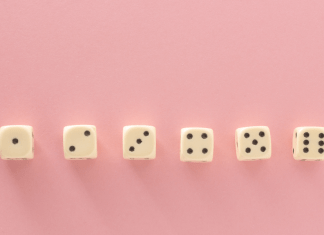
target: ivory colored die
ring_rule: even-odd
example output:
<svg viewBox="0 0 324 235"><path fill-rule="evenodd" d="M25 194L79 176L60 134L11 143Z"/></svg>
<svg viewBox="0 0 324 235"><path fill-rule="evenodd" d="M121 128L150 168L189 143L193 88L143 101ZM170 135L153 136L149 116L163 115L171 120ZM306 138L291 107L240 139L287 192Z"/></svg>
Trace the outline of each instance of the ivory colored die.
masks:
<svg viewBox="0 0 324 235"><path fill-rule="evenodd" d="M211 162L213 158L214 138L213 134L213 130L209 128L199 128L196 127L192 128L185 128L181 129L181 139L180 156L180 160L184 162Z"/></svg>
<svg viewBox="0 0 324 235"><path fill-rule="evenodd" d="M155 159L156 155L156 130L154 126L138 125L133 125L131 126L125 126L123 129L123 158L131 160L146 160Z"/></svg>
<svg viewBox="0 0 324 235"><path fill-rule="evenodd" d="M254 126L250 127L237 128L235 135L236 152L238 160L243 161L259 160L264 159L269 159L271 156L271 140L270 131L267 126Z"/></svg>
<svg viewBox="0 0 324 235"><path fill-rule="evenodd" d="M93 159L97 158L97 140L96 127L92 125L73 125L64 127L63 132L63 143L64 155L66 159L71 160L78 160Z"/></svg>
<svg viewBox="0 0 324 235"><path fill-rule="evenodd" d="M34 155L34 142L33 129L31 126L21 125L13 125L11 126L4 126L0 128L0 140L1 158L5 160L22 160L33 159Z"/></svg>
<svg viewBox="0 0 324 235"><path fill-rule="evenodd" d="M298 127L294 129L293 138L293 155L294 159L304 161L317 161L324 160L324 127Z"/></svg>

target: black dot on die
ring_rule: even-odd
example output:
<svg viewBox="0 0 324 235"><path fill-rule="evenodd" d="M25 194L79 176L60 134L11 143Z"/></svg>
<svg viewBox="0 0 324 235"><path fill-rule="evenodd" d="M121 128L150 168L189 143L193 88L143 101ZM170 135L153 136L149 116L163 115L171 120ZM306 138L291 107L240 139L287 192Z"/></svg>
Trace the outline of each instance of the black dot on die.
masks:
<svg viewBox="0 0 324 235"><path fill-rule="evenodd" d="M309 137L309 133L307 132L305 132L304 135L305 138L308 138Z"/></svg>
<svg viewBox="0 0 324 235"><path fill-rule="evenodd" d="M321 155L324 151L323 147L322 149L321 147L318 151Z"/></svg>
<svg viewBox="0 0 324 235"><path fill-rule="evenodd" d="M309 143L309 141L307 140L305 140L303 141L304 145L308 145Z"/></svg>
<svg viewBox="0 0 324 235"><path fill-rule="evenodd" d="M262 131L260 131L259 134L260 137L264 137L265 135L266 134Z"/></svg>
<svg viewBox="0 0 324 235"><path fill-rule="evenodd" d="M309 151L309 149L308 148L304 148L303 151L304 153L308 153Z"/></svg>
<svg viewBox="0 0 324 235"><path fill-rule="evenodd" d="M146 130L143 134L145 135L143 136L149 136L149 132L147 131Z"/></svg>
<svg viewBox="0 0 324 235"><path fill-rule="evenodd" d="M90 135L90 131L86 130L84 133L85 136L89 136Z"/></svg>
<svg viewBox="0 0 324 235"><path fill-rule="evenodd" d="M296 139L297 137L297 131L296 133Z"/></svg>
<svg viewBox="0 0 324 235"><path fill-rule="evenodd" d="M319 136L319 138L324 138L324 134L322 133L320 133Z"/></svg>
<svg viewBox="0 0 324 235"><path fill-rule="evenodd" d="M188 148L187 151L188 154L192 154L193 152L194 151L190 148Z"/></svg>
<svg viewBox="0 0 324 235"><path fill-rule="evenodd" d="M261 152L265 152L266 151L266 147L263 146L260 148Z"/></svg>
<svg viewBox="0 0 324 235"><path fill-rule="evenodd" d="M69 151L73 152L74 150L75 152L75 146L70 146L69 149Z"/></svg>
<svg viewBox="0 0 324 235"><path fill-rule="evenodd" d="M318 145L319 144L321 146L323 146L324 145L324 141L319 141Z"/></svg>
<svg viewBox="0 0 324 235"><path fill-rule="evenodd" d="M252 142L253 145L257 145L258 143L258 142L255 138Z"/></svg>
<svg viewBox="0 0 324 235"><path fill-rule="evenodd" d="M246 150L246 153L250 153L251 151L251 149L250 148L246 148L245 152Z"/></svg>
<svg viewBox="0 0 324 235"><path fill-rule="evenodd" d="M129 149L129 151L133 152L135 149L132 145Z"/></svg>
<svg viewBox="0 0 324 235"><path fill-rule="evenodd" d="M250 134L249 133L245 133L244 136L245 138L249 138Z"/></svg>
<svg viewBox="0 0 324 235"><path fill-rule="evenodd" d="M207 137L207 134L205 133L204 133L200 136L204 139L208 138Z"/></svg>
<svg viewBox="0 0 324 235"><path fill-rule="evenodd" d="M188 135L187 133L187 138L190 139L194 138L193 137L193 136L190 132Z"/></svg>
<svg viewBox="0 0 324 235"><path fill-rule="evenodd" d="M293 155L294 153L294 147L293 149Z"/></svg>
<svg viewBox="0 0 324 235"><path fill-rule="evenodd" d="M203 154L205 154L209 151L208 150L207 148L203 148L202 151Z"/></svg>
<svg viewBox="0 0 324 235"><path fill-rule="evenodd" d="M140 139L138 139L136 140L137 144L141 144L142 142L142 140Z"/></svg>
<svg viewBox="0 0 324 235"><path fill-rule="evenodd" d="M17 144L19 142L17 138L14 138L12 141L13 144Z"/></svg>

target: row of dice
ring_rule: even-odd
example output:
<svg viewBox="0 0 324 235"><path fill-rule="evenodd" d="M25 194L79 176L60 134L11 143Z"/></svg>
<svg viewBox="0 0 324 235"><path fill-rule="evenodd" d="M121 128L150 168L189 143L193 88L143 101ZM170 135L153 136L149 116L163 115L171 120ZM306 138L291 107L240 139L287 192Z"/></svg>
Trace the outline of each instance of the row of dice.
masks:
<svg viewBox="0 0 324 235"><path fill-rule="evenodd" d="M269 127L264 126L256 126L252 127L237 128L235 135L235 141L237 158L242 161L253 160L267 159L271 157L271 140ZM74 160L93 159L97 158L97 140L96 127L92 125L76 125L63 127L63 145L64 155L66 159ZM0 128L0 143L1 159L14 160L32 159L34 156L34 139L33 130L32 126L17 125L12 126L4 126ZM147 160L156 158L156 130L154 126L136 125L134 126L125 126L123 129L123 155L125 159L136 160L145 159ZM211 162L213 158L214 140L213 130L209 128L182 128L181 135L180 160L186 162ZM296 160L324 160L324 127L299 127L294 130L293 139L293 155Z"/></svg>

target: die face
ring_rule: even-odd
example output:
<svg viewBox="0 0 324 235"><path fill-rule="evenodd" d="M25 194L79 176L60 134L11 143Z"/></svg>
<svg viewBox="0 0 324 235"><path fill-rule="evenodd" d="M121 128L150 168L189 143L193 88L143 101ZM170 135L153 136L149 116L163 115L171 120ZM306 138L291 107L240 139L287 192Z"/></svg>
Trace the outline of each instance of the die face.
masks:
<svg viewBox="0 0 324 235"><path fill-rule="evenodd" d="M240 128L236 130L235 138L236 142L236 151L238 160L242 161L249 160L254 160L267 159L271 157L271 140L270 131L268 127L264 126L255 126L253 127L248 127Z"/></svg>
<svg viewBox="0 0 324 235"><path fill-rule="evenodd" d="M213 149L214 141L213 130L208 128L183 128L181 131L181 141L180 160L186 162L211 162L213 158Z"/></svg>
<svg viewBox="0 0 324 235"><path fill-rule="evenodd" d="M1 154L1 158L7 160L19 160L32 159L34 156L34 145L33 128L30 126L16 125L14 126L4 126L0 128L0 138Z"/></svg>
<svg viewBox="0 0 324 235"><path fill-rule="evenodd" d="M156 158L156 131L155 127L151 126L139 125L135 125L133 126L125 126L123 129L123 155L125 159L136 160L148 160Z"/></svg>
<svg viewBox="0 0 324 235"><path fill-rule="evenodd" d="M312 161L319 160L324 160L324 128L322 127L299 127L294 130L293 141L293 155L296 160Z"/></svg>
<svg viewBox="0 0 324 235"><path fill-rule="evenodd" d="M74 126L68 126L64 128L63 133L63 141L64 155L66 159L75 160L93 159L97 157L97 142L96 127L92 125L76 125Z"/></svg>

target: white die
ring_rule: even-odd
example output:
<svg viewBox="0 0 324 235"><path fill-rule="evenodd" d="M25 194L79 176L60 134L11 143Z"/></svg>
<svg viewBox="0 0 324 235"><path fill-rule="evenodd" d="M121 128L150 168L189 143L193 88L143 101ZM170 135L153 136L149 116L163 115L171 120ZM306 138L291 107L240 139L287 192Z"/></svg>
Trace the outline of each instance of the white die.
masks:
<svg viewBox="0 0 324 235"><path fill-rule="evenodd" d="M7 160L22 160L33 159L34 155L34 142L33 129L31 126L21 125L13 125L11 126L4 126L0 128L0 138L1 158Z"/></svg>
<svg viewBox="0 0 324 235"><path fill-rule="evenodd" d="M214 141L213 130L209 128L182 128L181 131L181 139L180 156L180 160L184 162L211 162L213 159L213 155Z"/></svg>
<svg viewBox="0 0 324 235"><path fill-rule="evenodd" d="M254 160L269 159L271 156L271 140L270 131L267 126L254 126L250 127L237 128L235 135L236 152L238 160L243 161Z"/></svg>
<svg viewBox="0 0 324 235"><path fill-rule="evenodd" d="M146 160L155 159L156 155L156 130L154 126L138 125L133 125L131 126L125 126L123 129L123 158L131 160Z"/></svg>
<svg viewBox="0 0 324 235"><path fill-rule="evenodd" d="M63 132L63 143L64 155L66 159L71 160L78 160L93 159L97 158L97 140L96 127L92 125L73 125L64 127Z"/></svg>
<svg viewBox="0 0 324 235"><path fill-rule="evenodd" d="M298 127L294 130L293 139L293 155L294 159L306 161L324 160L324 127Z"/></svg>

